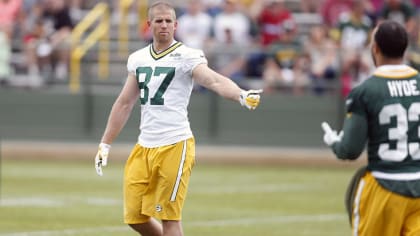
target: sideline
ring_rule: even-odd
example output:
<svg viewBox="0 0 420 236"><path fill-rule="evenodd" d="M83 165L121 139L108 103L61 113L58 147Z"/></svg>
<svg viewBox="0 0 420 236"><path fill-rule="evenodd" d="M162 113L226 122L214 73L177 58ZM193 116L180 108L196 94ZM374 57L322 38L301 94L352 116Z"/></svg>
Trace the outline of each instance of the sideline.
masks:
<svg viewBox="0 0 420 236"><path fill-rule="evenodd" d="M343 161L337 160L329 148L305 148L245 146L224 146L196 145L196 158L197 162L204 163L248 164L264 164L269 165L273 164L292 165L296 165L352 167L357 167L366 163L366 153L362 153L362 157L355 161ZM13 159L20 159L73 160L92 160L97 152L97 143L68 142L24 141L10 141L2 140L2 147L0 151L0 155L4 160ZM134 144L120 143L114 143L112 147L110 154L114 160L125 161L129 154Z"/></svg>

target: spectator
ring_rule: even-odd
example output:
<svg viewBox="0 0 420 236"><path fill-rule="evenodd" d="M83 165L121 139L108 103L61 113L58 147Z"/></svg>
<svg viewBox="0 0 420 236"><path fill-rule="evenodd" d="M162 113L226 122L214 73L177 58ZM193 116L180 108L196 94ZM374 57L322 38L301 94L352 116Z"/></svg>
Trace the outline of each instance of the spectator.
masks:
<svg viewBox="0 0 420 236"><path fill-rule="evenodd" d="M319 13L323 4L323 2L326 0L301 0L300 3L300 10L305 13Z"/></svg>
<svg viewBox="0 0 420 236"><path fill-rule="evenodd" d="M43 82L40 73L38 63L37 48L40 40L46 37L42 18L43 14L42 0L35 0L33 1L25 1L25 6L24 13L25 15L23 25L23 49L26 57L26 61L25 61L28 73L28 79L27 83L33 85L35 84L39 85Z"/></svg>
<svg viewBox="0 0 420 236"><path fill-rule="evenodd" d="M325 0L321 8L321 15L323 19L323 22L329 27L334 27L338 24L340 16L342 13L350 11L352 4L353 0Z"/></svg>
<svg viewBox="0 0 420 236"><path fill-rule="evenodd" d="M410 37L410 41L413 42L413 39L418 35L415 35L416 28L415 16L416 12L414 6L410 2L402 0L386 0L378 14L379 21L388 20L392 20L404 25Z"/></svg>
<svg viewBox="0 0 420 236"><path fill-rule="evenodd" d="M373 25L376 25L377 21L377 15L378 9L377 7L381 6L379 5L374 5L378 3L373 2L375 1L369 0L363 0L362 3L365 13L371 20Z"/></svg>
<svg viewBox="0 0 420 236"><path fill-rule="evenodd" d="M73 22L79 22L83 17L84 15L83 8L85 4L86 6L88 1L78 0L66 0L70 2L69 5L69 13L71 18Z"/></svg>
<svg viewBox="0 0 420 236"><path fill-rule="evenodd" d="M372 4L374 12L378 13L382 7L383 6L383 2L385 1L381 0L370 0L369 2Z"/></svg>
<svg viewBox="0 0 420 236"><path fill-rule="evenodd" d="M59 80L63 80L67 78L68 73L69 49L69 38L71 31L73 27L73 23L70 15L70 11L69 7L64 0L47 0L46 7L44 14L47 24L48 24L50 20L53 27L48 36L48 42L52 49L52 54L48 62L52 63L52 57L58 62L54 64L55 74L55 78Z"/></svg>
<svg viewBox="0 0 420 236"><path fill-rule="evenodd" d="M246 10L247 14L253 22L254 24L258 24L258 18L266 4L265 1L267 0L260 1L262 0L255 0L253 1L247 5Z"/></svg>
<svg viewBox="0 0 420 236"><path fill-rule="evenodd" d="M199 49L203 49L205 44L209 39L211 35L212 27L212 19L210 15L203 11L201 0L189 0L187 6L187 12L178 18L177 37L181 41L186 45L193 48Z"/></svg>
<svg viewBox="0 0 420 236"><path fill-rule="evenodd" d="M342 93L343 96L347 96L348 92L362 81L370 73L373 68L373 66L368 48L369 38L371 31L373 28L373 24L369 16L365 13L364 0L354 0L351 5L351 11L344 13L340 16L338 27L336 28L339 39L339 44L341 52L341 68L342 76L341 76L343 88Z"/></svg>
<svg viewBox="0 0 420 236"><path fill-rule="evenodd" d="M10 63L11 47L15 28L14 26L18 20L21 6L22 7L22 0L0 0L0 7L1 11L0 18L0 81L2 81L2 84L8 80L10 75Z"/></svg>
<svg viewBox="0 0 420 236"><path fill-rule="evenodd" d="M0 0L0 7L1 11L0 18L0 31L5 34L9 41L12 39L14 31L14 25L18 22L20 11L22 7L22 0Z"/></svg>
<svg viewBox="0 0 420 236"><path fill-rule="evenodd" d="M237 0L224 0L222 7L222 12L217 15L214 20L214 37L217 42L226 42L230 40L232 41L232 43L243 45L248 45L251 41L250 37L250 33L251 27L249 20L246 15L239 11L237 7ZM226 30L228 30L230 34L226 34Z"/></svg>
<svg viewBox="0 0 420 236"><path fill-rule="evenodd" d="M281 40L285 32L285 26L291 28L295 32L295 23L293 19L290 11L284 7L283 0L269 0L264 7L258 18L258 23L260 30L261 43L264 47L276 41Z"/></svg>
<svg viewBox="0 0 420 236"><path fill-rule="evenodd" d="M271 43L267 50L268 51L263 73L264 87L264 92L272 92L277 89L284 89L287 91L291 91L296 95L301 95L304 91L304 87L308 85L308 80L304 73L305 58L303 57L302 46L301 42L298 39L293 31L293 28L288 28L287 26L283 26L285 31L278 41Z"/></svg>
<svg viewBox="0 0 420 236"><path fill-rule="evenodd" d="M237 83L243 85L244 74L246 62L247 50L251 45L250 29L251 28L249 19L241 12L237 8L237 0L224 0L222 7L222 12L217 15L214 20L214 43L211 48L211 51L215 52L211 61L215 70L225 76L229 77Z"/></svg>
<svg viewBox="0 0 420 236"><path fill-rule="evenodd" d="M27 45L26 50L29 60L28 66L30 77L39 77L40 72L44 78L49 78L52 71L54 71L53 79L64 80L68 78L68 64L70 52L70 46L69 42L71 31L73 27L73 23L70 15L70 11L69 7L64 0L43 0L42 5L38 5L33 9L34 13L32 13L36 23L33 27L29 28L30 31L26 33L25 40Z"/></svg>
<svg viewBox="0 0 420 236"><path fill-rule="evenodd" d="M307 56L309 61L309 76L315 93L320 94L324 93L326 89L332 88L334 79L337 77L339 66L338 60L337 47L334 41L328 37L328 31L326 27L322 25L317 25L312 27L309 33L309 35L304 42L304 52Z"/></svg>
<svg viewBox="0 0 420 236"><path fill-rule="evenodd" d="M10 71L10 65L9 67L10 59L10 53L11 55L10 44L9 39L8 39L6 34L2 32L0 32L0 83L1 85L5 84L9 81Z"/></svg>
<svg viewBox="0 0 420 236"><path fill-rule="evenodd" d="M205 7L206 11L210 16L214 17L223 11L221 6L222 5L224 0L203 0L203 3Z"/></svg>

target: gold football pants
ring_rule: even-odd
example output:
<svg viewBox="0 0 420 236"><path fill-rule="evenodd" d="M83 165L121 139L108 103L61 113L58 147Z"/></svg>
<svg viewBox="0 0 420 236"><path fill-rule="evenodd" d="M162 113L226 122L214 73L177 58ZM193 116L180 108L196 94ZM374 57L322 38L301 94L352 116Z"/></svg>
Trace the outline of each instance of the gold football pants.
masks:
<svg viewBox="0 0 420 236"><path fill-rule="evenodd" d="M191 173L195 160L195 142L193 137L189 139L170 145L154 148L145 148L138 144L135 145L126 163L124 177L124 222L128 224L137 224L146 222L151 217L163 220L181 220L181 215Z"/></svg>

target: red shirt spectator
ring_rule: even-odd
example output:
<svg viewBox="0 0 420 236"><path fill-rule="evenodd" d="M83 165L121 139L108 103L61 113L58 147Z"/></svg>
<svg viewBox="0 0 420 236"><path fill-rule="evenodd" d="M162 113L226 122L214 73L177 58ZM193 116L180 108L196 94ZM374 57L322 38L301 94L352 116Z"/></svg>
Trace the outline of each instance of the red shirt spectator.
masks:
<svg viewBox="0 0 420 236"><path fill-rule="evenodd" d="M282 0L271 0L263 9L258 19L258 21L261 31L261 42L263 46L265 46L275 41L279 40L285 31L285 26L291 28L289 27L295 28L295 24L290 11L284 7Z"/></svg>
<svg viewBox="0 0 420 236"><path fill-rule="evenodd" d="M342 13L350 11L352 6L353 0L326 0L321 8L321 13L323 20L328 26L333 27L337 25L339 17Z"/></svg>
<svg viewBox="0 0 420 236"><path fill-rule="evenodd" d="M22 5L22 1L20 0L1 0L0 3L1 14L0 15L0 24L3 25L11 25L16 22L15 21L16 17L17 17L19 12Z"/></svg>
<svg viewBox="0 0 420 236"><path fill-rule="evenodd" d="M0 18L0 31L3 31L9 36L7 37L11 37L13 25L16 24L16 21L21 9L22 5L22 0L0 0L0 7L1 11Z"/></svg>

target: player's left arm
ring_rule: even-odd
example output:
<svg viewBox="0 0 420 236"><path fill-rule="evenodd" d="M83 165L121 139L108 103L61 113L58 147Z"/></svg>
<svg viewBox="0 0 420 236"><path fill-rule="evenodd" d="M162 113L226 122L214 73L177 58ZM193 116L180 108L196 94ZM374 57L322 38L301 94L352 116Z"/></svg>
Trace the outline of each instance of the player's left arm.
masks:
<svg viewBox="0 0 420 236"><path fill-rule="evenodd" d="M119 134L122 129L125 125L131 113L134 106L138 100L140 92L138 88L137 81L135 75L131 73L129 73L123 88L120 93L113 105L110 113L104 133L101 140L102 143L111 144L114 140Z"/></svg>
<svg viewBox="0 0 420 236"><path fill-rule="evenodd" d="M324 142L331 147L337 158L353 160L358 158L363 151L368 137L368 123L366 110L363 96L364 94L364 86L358 86L350 92L345 102L346 108L346 117L344 121L343 129L338 135L336 131L331 129L325 121L322 125L323 130L324 128Z"/></svg>
<svg viewBox="0 0 420 236"><path fill-rule="evenodd" d="M204 63L196 66L192 72L193 78L198 84L206 88L215 92L221 96L228 99L239 102L239 98L241 91L240 87L230 79L218 73L211 69Z"/></svg>
<svg viewBox="0 0 420 236"><path fill-rule="evenodd" d="M253 110L259 105L260 97L262 90L249 90L247 91L243 90L235 83L230 79L222 75L211 69L205 63L198 65L193 69L192 74L194 80L200 85L208 89L213 91L224 98L239 102L244 106L245 106L249 109Z"/></svg>
<svg viewBox="0 0 420 236"><path fill-rule="evenodd" d="M332 144L331 147L337 158L342 159L348 159L352 160L357 159L364 150L367 139L367 133L368 127L366 118L358 114L354 113L348 113L344 123L342 133L341 140Z"/></svg>

